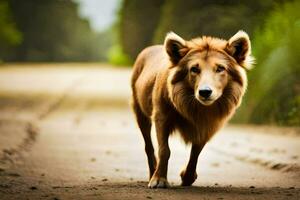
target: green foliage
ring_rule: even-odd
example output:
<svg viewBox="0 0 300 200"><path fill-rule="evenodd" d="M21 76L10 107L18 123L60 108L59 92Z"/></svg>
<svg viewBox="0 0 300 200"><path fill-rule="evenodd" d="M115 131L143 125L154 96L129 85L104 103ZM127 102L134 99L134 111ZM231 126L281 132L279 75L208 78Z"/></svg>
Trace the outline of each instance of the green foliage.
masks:
<svg viewBox="0 0 300 200"><path fill-rule="evenodd" d="M123 4L121 4L118 14L119 15L117 20L111 28L111 35L113 43L108 52L108 59L109 63L120 66L128 66L132 64L133 62L133 60L124 52L124 48L121 44L121 36L123 32L121 30L121 25L123 17L122 16Z"/></svg>
<svg viewBox="0 0 300 200"><path fill-rule="evenodd" d="M0 50L0 58L2 58L6 53L9 49L11 47L20 44L22 37L21 33L18 31L12 18L11 12L7 1L1 0L0 3L0 45L1 43Z"/></svg>
<svg viewBox="0 0 300 200"><path fill-rule="evenodd" d="M294 125L299 126L300 122L300 61L300 12L299 14L300 4L299 0L294 2L286 3L284 6L276 8L266 20L264 28L256 31L253 44L254 48L254 55L256 56L258 64L249 75L249 89L244 102L236 118L243 122L266 123L273 123L281 125Z"/></svg>
<svg viewBox="0 0 300 200"><path fill-rule="evenodd" d="M118 65L128 66L128 65L132 64L132 60L125 54L124 53L121 46L117 44L114 44L110 49L108 55L109 61L111 64Z"/></svg>
<svg viewBox="0 0 300 200"><path fill-rule="evenodd" d="M20 43L21 41L21 35L19 31L17 30L15 25L12 19L11 13L7 2L3 1L0 1L0 28L1 26L0 33L0 41L2 45L5 43L7 43L9 45L16 45Z"/></svg>

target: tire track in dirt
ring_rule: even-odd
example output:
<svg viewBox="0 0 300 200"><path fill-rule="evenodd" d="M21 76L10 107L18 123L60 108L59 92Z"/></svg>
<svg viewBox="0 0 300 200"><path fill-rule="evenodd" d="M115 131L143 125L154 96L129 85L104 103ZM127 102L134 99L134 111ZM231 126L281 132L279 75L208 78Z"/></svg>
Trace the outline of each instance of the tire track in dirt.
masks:
<svg viewBox="0 0 300 200"><path fill-rule="evenodd" d="M36 141L39 133L39 122L43 120L56 110L58 110L60 105L64 102L70 92L71 92L84 80L84 76L83 76L72 82L72 84L64 90L60 96L51 102L46 106L44 108L41 112L37 113L34 119L28 120L26 120L15 122L19 125L23 123L24 124L24 131L26 135L22 141L22 142L18 144L16 148L3 149L0 155L0 167L13 164L20 160L24 157L25 153L29 151ZM0 172L5 170L1 168Z"/></svg>
<svg viewBox="0 0 300 200"><path fill-rule="evenodd" d="M281 161L271 160L270 160L253 155L247 154L241 154L235 153L231 151L227 151L223 149L216 147L210 147L211 150L219 154L221 154L225 156L231 157L241 162L245 162L251 164L257 165L265 168L271 170L279 171L284 172L291 172L295 174L296 176L300 178L300 165L297 163L289 163Z"/></svg>
<svg viewBox="0 0 300 200"><path fill-rule="evenodd" d="M64 92L58 98L52 102L41 112L37 115L37 119L39 120L43 120L44 119L48 116L53 112L58 109L61 104L62 104L69 94L71 92L84 80L84 77L82 77L74 81L73 82L70 86L66 88Z"/></svg>
<svg viewBox="0 0 300 200"><path fill-rule="evenodd" d="M25 152L28 152L36 140L38 134L38 130L36 126L31 122L27 121L17 121L13 122L15 123L19 126L24 126L24 130L26 135L22 142L20 143L14 148L3 149L2 152L0 159L0 164L4 165L13 164L18 160L19 160L23 157Z"/></svg>

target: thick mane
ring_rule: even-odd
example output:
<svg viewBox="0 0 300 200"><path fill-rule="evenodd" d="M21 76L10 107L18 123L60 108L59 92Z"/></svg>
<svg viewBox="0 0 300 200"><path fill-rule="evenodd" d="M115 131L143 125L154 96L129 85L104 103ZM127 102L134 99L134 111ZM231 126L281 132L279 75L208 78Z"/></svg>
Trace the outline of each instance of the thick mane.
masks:
<svg viewBox="0 0 300 200"><path fill-rule="evenodd" d="M244 90L242 86L235 82L230 82L224 90L223 94L213 105L209 106L205 106L200 103L194 96L193 90L186 85L184 81L180 81L173 85L170 97L173 104L176 109L180 115L193 125L195 131L189 131L188 135L182 135L186 142L191 141L195 141L204 142L208 141L215 132L219 130L224 123L232 116L236 108L239 106L241 98L244 92Z"/></svg>

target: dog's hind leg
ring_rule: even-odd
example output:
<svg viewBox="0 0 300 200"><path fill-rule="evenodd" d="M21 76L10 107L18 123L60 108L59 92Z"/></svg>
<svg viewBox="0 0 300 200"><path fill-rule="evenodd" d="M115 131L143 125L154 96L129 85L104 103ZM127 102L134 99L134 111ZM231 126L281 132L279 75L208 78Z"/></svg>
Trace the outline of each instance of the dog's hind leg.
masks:
<svg viewBox="0 0 300 200"><path fill-rule="evenodd" d="M147 156L149 169L149 180L150 180L155 170L156 164L156 160L154 152L154 150L151 138L151 119L144 114L138 104L134 100L133 105L133 107L136 117L138 125L142 133L145 143L145 151Z"/></svg>
<svg viewBox="0 0 300 200"><path fill-rule="evenodd" d="M188 186L192 185L197 178L196 168L199 155L204 146L204 144L193 144L191 150L189 161L187 166L185 170L182 171L180 175L182 180L181 186Z"/></svg>
<svg viewBox="0 0 300 200"><path fill-rule="evenodd" d="M158 146L158 162L157 167L148 185L149 188L168 188L169 186L167 179L168 162L170 155L170 150L168 142L169 134L171 133L171 129L167 121L164 117L161 117L161 113L157 113L159 114L155 114L155 124L157 136Z"/></svg>

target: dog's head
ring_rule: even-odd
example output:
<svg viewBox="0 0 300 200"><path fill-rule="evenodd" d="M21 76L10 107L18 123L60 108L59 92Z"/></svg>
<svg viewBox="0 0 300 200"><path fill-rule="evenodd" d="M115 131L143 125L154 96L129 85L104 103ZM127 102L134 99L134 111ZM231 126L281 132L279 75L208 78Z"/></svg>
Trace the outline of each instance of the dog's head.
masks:
<svg viewBox="0 0 300 200"><path fill-rule="evenodd" d="M164 44L166 51L172 64L171 67L174 72L171 82L175 84L179 82L185 82L194 92L194 97L202 104L206 106L211 105L222 96L226 87L230 87L230 84L234 82L245 88L247 83L245 72L245 70L250 68L253 60L251 56L251 44L248 36L244 31L240 31L227 41L222 39L207 37L198 38L187 41L172 32L167 35Z"/></svg>

